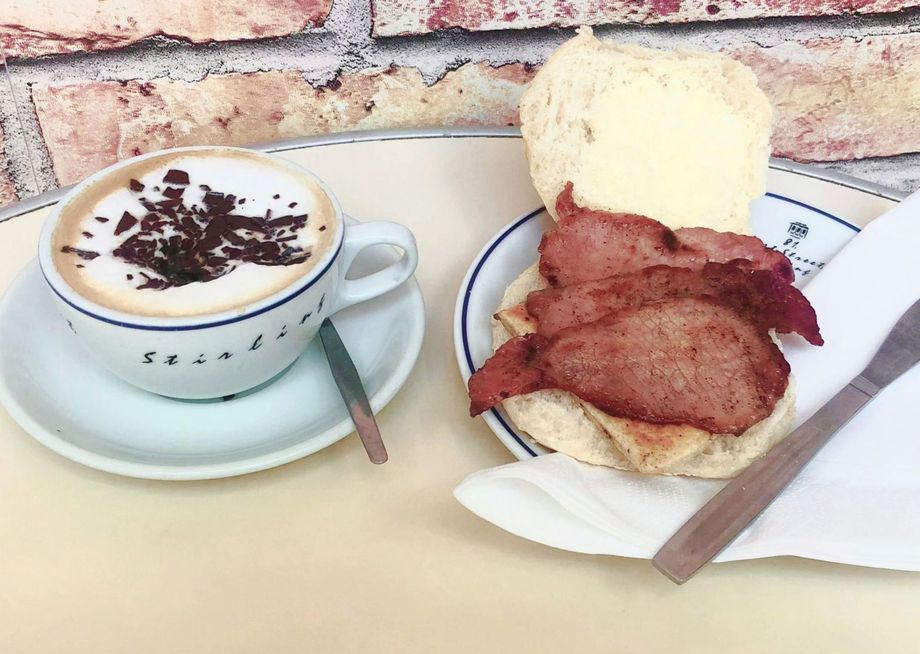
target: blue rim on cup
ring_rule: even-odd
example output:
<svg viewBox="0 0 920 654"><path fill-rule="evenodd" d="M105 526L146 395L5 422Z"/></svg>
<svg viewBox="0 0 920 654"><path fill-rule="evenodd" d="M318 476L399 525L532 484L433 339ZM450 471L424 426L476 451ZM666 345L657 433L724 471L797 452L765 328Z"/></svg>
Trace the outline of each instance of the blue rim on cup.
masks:
<svg viewBox="0 0 920 654"><path fill-rule="evenodd" d="M260 156L311 178L326 194L340 218L345 215L336 196L324 182L309 170L282 158L248 149L226 146L190 146L152 152L121 161L94 174L73 187L53 208L42 229L39 244L39 263L43 276L54 293L72 308L98 320L129 328L156 331L194 330L233 323L268 311L292 299L307 289L326 272L341 250L344 238L343 220L337 220L333 244L303 278L268 296L250 304L241 312L238 308L215 313L176 317L140 316L106 307L79 295L58 272L53 262L51 242L60 212L71 201L102 178L143 161L185 152L206 152L237 151Z"/></svg>

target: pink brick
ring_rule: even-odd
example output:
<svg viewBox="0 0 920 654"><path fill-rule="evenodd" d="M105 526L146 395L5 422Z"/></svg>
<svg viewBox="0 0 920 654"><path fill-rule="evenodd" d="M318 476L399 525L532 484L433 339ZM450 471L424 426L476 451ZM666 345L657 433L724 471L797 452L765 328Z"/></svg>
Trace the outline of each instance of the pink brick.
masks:
<svg viewBox="0 0 920 654"><path fill-rule="evenodd" d="M834 38L800 42L787 42L769 49L751 45L727 53L752 67L776 110L776 118L772 143L776 155L804 161L833 161L892 155L920 151L920 121L917 116L920 103L920 34L873 36L860 41L850 38Z"/></svg>
<svg viewBox="0 0 920 654"><path fill-rule="evenodd" d="M333 0L131 0L2 0L0 8L0 44L8 58L37 56L50 54L118 48L154 35L161 35L199 42L251 39L292 34L310 26L322 26Z"/></svg>
<svg viewBox="0 0 920 654"><path fill-rule="evenodd" d="M460 28L473 31L619 23L644 23L705 21L784 16L810 16L893 12L910 7L920 6L920 0L592 0L584 2L556 0L372 0L373 32L376 37L426 33L447 28Z"/></svg>
<svg viewBox="0 0 920 654"><path fill-rule="evenodd" d="M13 203L19 199L15 188L7 171L7 166L8 162L3 154L3 143L4 137L2 129L0 127L0 207Z"/></svg>
<svg viewBox="0 0 920 654"><path fill-rule="evenodd" d="M378 69L342 75L324 88L313 88L296 70L246 74L212 75L193 83L158 78L147 82L91 82L33 87L32 98L59 183L70 184L122 158L166 147L209 143L242 145L331 131L407 126L465 125L516 125L518 100L533 72L519 63L495 68L485 63L469 64L449 73L434 86L427 86L415 68Z"/></svg>

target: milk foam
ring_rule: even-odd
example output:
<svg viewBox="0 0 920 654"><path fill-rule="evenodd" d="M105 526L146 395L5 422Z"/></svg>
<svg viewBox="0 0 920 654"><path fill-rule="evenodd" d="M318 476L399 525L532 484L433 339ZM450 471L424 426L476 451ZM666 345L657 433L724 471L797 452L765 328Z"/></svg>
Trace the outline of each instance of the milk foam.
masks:
<svg viewBox="0 0 920 654"><path fill-rule="evenodd" d="M75 210L68 213L66 206L54 238L54 256L57 269L77 292L91 300L114 309L140 315L181 316L214 313L245 306L283 289L307 273L330 247L336 231L335 213L330 201L322 189L310 178L260 156L232 151L204 151L167 156L144 169L129 167L115 171L116 181L106 177L86 189L81 197L92 198L89 202L73 203ZM140 223L115 236L116 227L125 210L139 219L149 213L140 202L141 197L154 202L163 199L161 192L169 186L161 180L171 168L187 171L190 180L182 199L185 205L202 205L206 185L210 190L246 199L244 204L237 204L236 213L251 216L264 216L269 209L272 216L308 214L307 226L295 232L297 239L286 245L297 244L312 254L305 262L289 265L262 265L250 262L237 262L235 269L213 280L159 289L137 289L145 281L141 273L151 271L113 256L112 252L126 239L140 231ZM98 257L88 260L60 251L64 245L100 253ZM146 187L141 193L130 191L130 179L138 179ZM97 216L109 218L104 224L96 220ZM168 238L173 232L167 228L163 235Z"/></svg>

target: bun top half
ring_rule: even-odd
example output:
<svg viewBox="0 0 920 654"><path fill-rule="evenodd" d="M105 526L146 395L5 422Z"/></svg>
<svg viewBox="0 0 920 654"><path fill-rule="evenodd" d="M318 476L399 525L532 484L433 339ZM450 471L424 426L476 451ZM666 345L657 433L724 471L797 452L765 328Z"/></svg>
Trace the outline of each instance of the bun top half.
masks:
<svg viewBox="0 0 920 654"><path fill-rule="evenodd" d="M670 51L600 42L589 28L580 28L577 36L561 46L540 70L521 99L521 126L534 186L555 219L554 202L567 181L573 182L576 204L590 208L650 216L672 228L707 227L721 231L749 233L749 202L765 193L772 111L751 69L721 54L680 50Z"/></svg>

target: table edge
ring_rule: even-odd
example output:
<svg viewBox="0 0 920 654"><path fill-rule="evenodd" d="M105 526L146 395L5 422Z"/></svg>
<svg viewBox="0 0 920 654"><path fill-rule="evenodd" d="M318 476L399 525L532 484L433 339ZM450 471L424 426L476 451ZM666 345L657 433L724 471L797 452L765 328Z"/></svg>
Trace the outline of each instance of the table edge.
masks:
<svg viewBox="0 0 920 654"><path fill-rule="evenodd" d="M331 133L256 144L248 147L265 152L274 153L325 146L377 141L453 138L521 138L520 129L515 127L471 127L381 129ZM901 201L910 194L843 173L781 158L770 158L769 168L817 179L874 195L897 202ZM17 202L0 209L0 223L24 215L53 204L61 199L72 186L65 186Z"/></svg>

